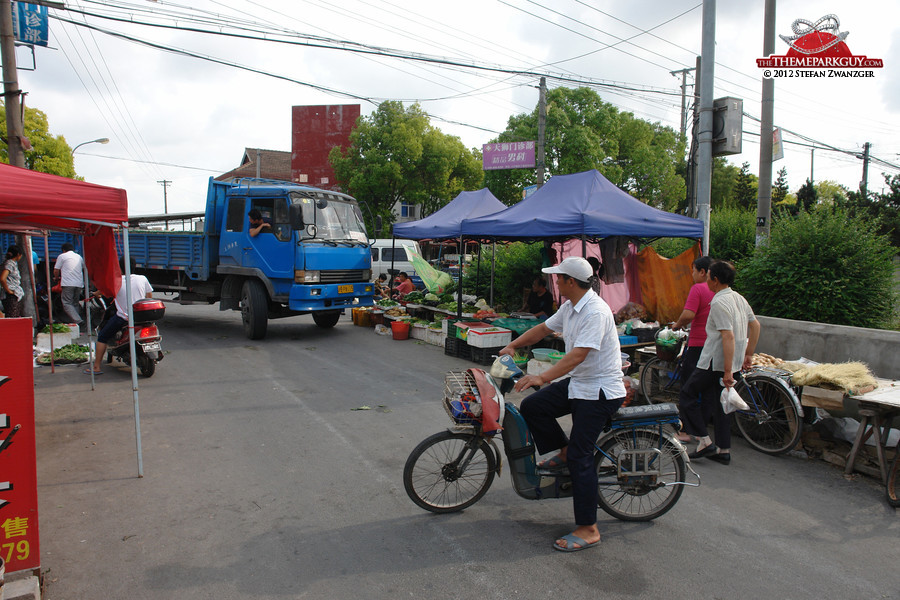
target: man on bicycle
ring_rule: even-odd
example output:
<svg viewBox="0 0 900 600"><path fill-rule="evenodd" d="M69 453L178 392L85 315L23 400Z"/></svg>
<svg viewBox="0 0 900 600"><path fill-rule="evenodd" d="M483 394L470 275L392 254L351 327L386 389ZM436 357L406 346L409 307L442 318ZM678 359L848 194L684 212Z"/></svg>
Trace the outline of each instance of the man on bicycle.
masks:
<svg viewBox="0 0 900 600"><path fill-rule="evenodd" d="M735 278L735 268L725 261L715 261L709 268L707 286L714 293L706 326L707 339L700 354L696 368L681 389L679 398L682 420L686 432L697 437L699 441L697 449L688 455L691 459L706 457L724 464L730 464L731 416L724 413L719 399L723 386L729 388L735 385L734 373L749 367L760 333L760 325L747 301L730 287ZM707 423L711 415L714 421L715 445L708 435ZM697 402L698 395L702 400Z"/></svg>
<svg viewBox="0 0 900 600"><path fill-rule="evenodd" d="M573 532L556 540L552 547L560 551L573 552L597 545L601 538L596 522L598 503L598 475L594 465L594 444L611 417L624 401L626 391L622 379L620 350L612 310L591 288L593 270L586 259L578 257L568 257L557 266L543 269L544 273L556 274L559 293L569 299L549 319L527 331L501 350L499 354L514 355L515 349L537 343L552 332L562 332L565 342L566 354L561 360L540 375L526 375L517 382L515 389L521 391L535 385L540 386L570 373L569 378L553 383L524 399L520 411L532 434L539 453L543 454L558 450L556 455L538 464L541 469L559 469L568 466L573 486L573 500L576 528ZM568 438L556 419L568 414L572 415L572 430Z"/></svg>

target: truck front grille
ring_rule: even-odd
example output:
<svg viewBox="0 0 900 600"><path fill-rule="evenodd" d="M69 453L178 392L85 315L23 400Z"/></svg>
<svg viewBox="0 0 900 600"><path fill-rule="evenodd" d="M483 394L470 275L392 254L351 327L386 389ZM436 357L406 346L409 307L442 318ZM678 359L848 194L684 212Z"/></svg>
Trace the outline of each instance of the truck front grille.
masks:
<svg viewBox="0 0 900 600"><path fill-rule="evenodd" d="M358 282L363 282L367 281L364 276L364 270L322 270L320 273L320 283L327 284L347 283Z"/></svg>

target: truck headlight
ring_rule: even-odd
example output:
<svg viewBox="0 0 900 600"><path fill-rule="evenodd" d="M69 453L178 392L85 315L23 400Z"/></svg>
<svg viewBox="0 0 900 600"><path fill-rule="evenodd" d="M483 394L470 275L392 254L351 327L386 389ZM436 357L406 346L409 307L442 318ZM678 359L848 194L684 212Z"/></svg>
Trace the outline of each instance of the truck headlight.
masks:
<svg viewBox="0 0 900 600"><path fill-rule="evenodd" d="M372 270L370 269L368 270L363 270L363 278L365 281L369 281L372 277Z"/></svg>
<svg viewBox="0 0 900 600"><path fill-rule="evenodd" d="M302 270L295 270L295 283L318 283L320 280L320 271Z"/></svg>

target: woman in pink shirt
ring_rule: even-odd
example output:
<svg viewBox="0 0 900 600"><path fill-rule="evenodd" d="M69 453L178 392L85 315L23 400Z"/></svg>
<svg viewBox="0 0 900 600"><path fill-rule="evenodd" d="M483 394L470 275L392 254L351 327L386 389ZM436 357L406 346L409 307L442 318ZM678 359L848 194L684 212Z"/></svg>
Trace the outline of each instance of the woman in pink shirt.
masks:
<svg viewBox="0 0 900 600"><path fill-rule="evenodd" d="M672 329L679 329L691 324L688 340L688 345L682 354L682 367L680 377L682 383L686 382L696 367L701 352L707 336L706 331L706 324L710 309L710 303L714 295L707 285L708 270L712 262L711 258L703 255L692 263L692 276L694 284L691 288L683 310L677 321L672 325ZM684 441L689 441L690 437L685 434L679 436Z"/></svg>

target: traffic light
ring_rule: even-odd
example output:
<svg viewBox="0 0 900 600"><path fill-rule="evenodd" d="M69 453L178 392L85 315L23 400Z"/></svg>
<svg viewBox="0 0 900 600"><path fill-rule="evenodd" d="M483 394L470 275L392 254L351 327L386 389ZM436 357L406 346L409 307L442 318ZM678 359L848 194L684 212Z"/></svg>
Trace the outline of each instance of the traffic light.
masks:
<svg viewBox="0 0 900 600"><path fill-rule="evenodd" d="M740 154L742 150L742 130L743 102L741 98L725 97L713 100L713 133L712 156L718 156Z"/></svg>

